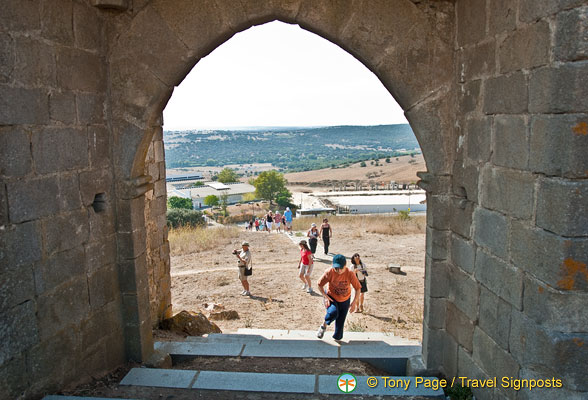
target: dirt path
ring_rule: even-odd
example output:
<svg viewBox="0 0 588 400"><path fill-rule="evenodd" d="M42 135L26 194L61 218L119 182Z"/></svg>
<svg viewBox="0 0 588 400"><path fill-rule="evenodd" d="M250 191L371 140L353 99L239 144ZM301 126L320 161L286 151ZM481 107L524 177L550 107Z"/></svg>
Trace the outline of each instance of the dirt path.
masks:
<svg viewBox="0 0 588 400"><path fill-rule="evenodd" d="M324 308L319 294L310 295L301 289L302 284L297 275L299 253L298 248L289 238L282 234L243 231L232 242L209 251L181 256L172 256L172 300L174 313L185 309L196 311L203 308L204 303L220 303L227 309L237 310L240 316L238 320L217 322L224 332L235 332L238 328L305 329L315 330L324 317ZM369 271L368 286L364 314L350 314L345 325L347 330L388 332L407 338L421 340L422 332L425 234L394 236L375 234L334 226L334 236L329 250L334 253L341 253L349 257L355 252L359 252ZM237 277L236 257L231 254L232 249L238 248L242 240L250 241L254 272L250 280L252 297L240 296L242 289ZM312 276L313 286L325 270L331 266L328 260L317 260ZM391 262L401 265L407 276L395 275L387 271L386 266Z"/></svg>

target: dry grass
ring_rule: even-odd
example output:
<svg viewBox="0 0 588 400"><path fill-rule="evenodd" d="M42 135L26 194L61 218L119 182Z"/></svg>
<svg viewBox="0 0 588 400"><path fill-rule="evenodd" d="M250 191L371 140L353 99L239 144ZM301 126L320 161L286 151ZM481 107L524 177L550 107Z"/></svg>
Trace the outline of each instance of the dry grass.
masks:
<svg viewBox="0 0 588 400"><path fill-rule="evenodd" d="M425 233L426 221L426 216L422 215L412 216L408 219L397 216L369 215L346 215L344 216L327 216L333 230L336 231L338 226L346 226L354 229L354 237L361 237L362 232L371 233L376 233L388 235L401 235L421 233ZM322 223L323 216L311 217L297 218L293 220L293 230L300 231L307 231L313 221L319 228Z"/></svg>
<svg viewBox="0 0 588 400"><path fill-rule="evenodd" d="M168 237L171 253L175 256L188 254L208 250L226 243L228 240L238 238L240 229L234 226L229 227L199 228L186 227L170 229Z"/></svg>

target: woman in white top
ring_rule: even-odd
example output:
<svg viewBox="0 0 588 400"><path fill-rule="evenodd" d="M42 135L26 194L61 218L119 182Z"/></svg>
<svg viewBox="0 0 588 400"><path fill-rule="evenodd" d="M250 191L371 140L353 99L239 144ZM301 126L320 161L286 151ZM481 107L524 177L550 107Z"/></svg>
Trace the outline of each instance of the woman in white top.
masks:
<svg viewBox="0 0 588 400"><path fill-rule="evenodd" d="M357 312L364 312L364 293L368 291L367 284L367 279L368 273L363 262L362 262L358 253L356 253L352 256L351 261L352 270L356 275L361 285L361 290L359 296L359 306Z"/></svg>

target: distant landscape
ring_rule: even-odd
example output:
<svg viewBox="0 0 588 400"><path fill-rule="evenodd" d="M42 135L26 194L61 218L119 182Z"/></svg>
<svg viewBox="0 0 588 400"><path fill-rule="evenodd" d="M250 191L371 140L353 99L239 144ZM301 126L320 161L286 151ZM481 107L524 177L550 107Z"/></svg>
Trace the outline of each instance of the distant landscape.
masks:
<svg viewBox="0 0 588 400"><path fill-rule="evenodd" d="M408 123L399 125L310 127L272 128L259 128L169 131L164 131L164 138L167 168L192 167L216 167L233 164L268 163L283 171L292 172L313 170L323 168L344 167L359 161L420 153L420 147Z"/></svg>

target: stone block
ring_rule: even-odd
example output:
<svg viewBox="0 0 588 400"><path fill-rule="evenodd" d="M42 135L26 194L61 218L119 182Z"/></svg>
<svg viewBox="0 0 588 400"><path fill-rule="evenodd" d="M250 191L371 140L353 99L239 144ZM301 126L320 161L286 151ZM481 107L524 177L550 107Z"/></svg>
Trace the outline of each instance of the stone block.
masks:
<svg viewBox="0 0 588 400"><path fill-rule="evenodd" d="M584 333L562 333L555 330L551 331L537 324L522 313L514 312L512 318L511 329L509 342L511 351L523 368L529 368L549 374L549 378L555 377L563 380L565 389L571 390L588 391L588 382L585 378L585 361L588 356L588 347L584 344L588 343L588 335Z"/></svg>
<svg viewBox="0 0 588 400"><path fill-rule="evenodd" d="M91 207L89 210L90 236L90 240L94 241L99 240L105 237L113 235L116 231L115 224L115 215L114 208L107 203L106 209L99 212L95 212Z"/></svg>
<svg viewBox="0 0 588 400"><path fill-rule="evenodd" d="M41 340L45 340L51 337L69 325L78 324L88 315L90 310L89 305L87 279L85 275L75 278L51 291L44 294L38 297L37 316Z"/></svg>
<svg viewBox="0 0 588 400"><path fill-rule="evenodd" d="M63 173L58 176L59 198L59 208L61 212L66 212L74 210L79 210L82 206L80 195L80 186L77 172L71 173Z"/></svg>
<svg viewBox="0 0 588 400"><path fill-rule="evenodd" d="M458 350L458 371L459 377L466 377L470 379L475 379L481 381L490 379L487 373L480 368L480 367L468 352L461 347ZM492 399L493 394L491 389L471 389L475 392L476 399L484 400L485 399Z"/></svg>
<svg viewBox="0 0 588 400"><path fill-rule="evenodd" d="M119 256L121 260L129 260L134 259L145 252L146 248L146 235L147 233L145 227L141 227L132 232L117 232L117 241L119 252Z"/></svg>
<svg viewBox="0 0 588 400"><path fill-rule="evenodd" d="M547 230L563 236L588 236L588 181L572 181L560 179L548 178L539 180L536 225Z"/></svg>
<svg viewBox="0 0 588 400"><path fill-rule="evenodd" d="M519 19L524 22L531 22L556 13L561 10L583 4L583 0L544 0L538 3L533 0L521 0L519 6Z"/></svg>
<svg viewBox="0 0 588 400"><path fill-rule="evenodd" d="M2 395L2 399L6 400L18 398L24 398L25 393L29 386L27 374L22 372L26 370L26 360L24 355L20 355L1 365L0 366L0 385L3 389Z"/></svg>
<svg viewBox="0 0 588 400"><path fill-rule="evenodd" d="M35 30L40 28L40 3L36 0L5 0L3 3L3 9L2 18L0 18L0 30L7 31L22 31Z"/></svg>
<svg viewBox="0 0 588 400"><path fill-rule="evenodd" d="M474 328L474 323L450 301L447 304L446 318L447 332L455 339L457 343L469 352L472 352L472 344Z"/></svg>
<svg viewBox="0 0 588 400"><path fill-rule="evenodd" d="M588 58L588 6L584 6L571 10L562 12L557 15L556 20L554 55L557 60L566 61L584 60Z"/></svg>
<svg viewBox="0 0 588 400"><path fill-rule="evenodd" d="M532 174L509 169L495 168L488 166L482 170L481 179L482 194L481 199L481 205L486 208L496 210L515 217L523 219L529 219L533 213L533 207L535 187L535 178Z"/></svg>
<svg viewBox="0 0 588 400"><path fill-rule="evenodd" d="M494 0L489 3L488 24L490 35L495 35L503 32L507 32L515 29L516 25L517 0Z"/></svg>
<svg viewBox="0 0 588 400"><path fill-rule="evenodd" d="M496 68L496 59L495 55L496 49L496 43L493 39L482 42L473 46L469 46L463 49L459 54L458 68L460 81L469 82L482 77L492 76L495 72Z"/></svg>
<svg viewBox="0 0 588 400"><path fill-rule="evenodd" d="M104 28L104 24L102 19L93 7L89 7L87 4L75 3L73 5L73 26L75 42L75 46L79 48L100 52L104 47L105 41Z"/></svg>
<svg viewBox="0 0 588 400"><path fill-rule="evenodd" d="M517 72L507 76L505 75L487 79L484 83L484 100L483 111L487 114L519 114L527 112L528 94L527 83L525 75L521 72Z"/></svg>
<svg viewBox="0 0 588 400"><path fill-rule="evenodd" d="M57 42L63 45L72 46L74 37L72 22L72 2L67 0L43 0L41 3L41 33L44 38Z"/></svg>
<svg viewBox="0 0 588 400"><path fill-rule="evenodd" d="M37 294L40 295L76 277L85 277L86 271L84 251L82 247L78 247L71 250L65 251L55 254L49 258L35 264L35 284Z"/></svg>
<svg viewBox="0 0 588 400"><path fill-rule="evenodd" d="M13 177L22 177L31 172L32 162L30 147L30 137L29 133L16 127L4 127L0 129L0 176Z"/></svg>
<svg viewBox="0 0 588 400"><path fill-rule="evenodd" d="M450 206L451 200L449 196L435 196L427 193L427 225L432 228L438 230L445 230L449 229L451 210Z"/></svg>
<svg viewBox="0 0 588 400"><path fill-rule="evenodd" d="M468 82L462 85L460 85L460 89L458 94L459 104L459 108L463 114L476 111L478 107L480 95L481 81L479 80L473 80L475 81Z"/></svg>
<svg viewBox="0 0 588 400"><path fill-rule="evenodd" d="M521 368L520 373L520 379L540 381L545 381L550 383L551 387L535 388L532 391L523 389L518 392L517 400L550 400L556 397L563 398L567 400L582 400L586 398L586 392L573 391L568 384L566 380L562 381L563 387L553 387L554 381L553 382L554 376L558 376L560 375L548 369L532 366L528 368Z"/></svg>
<svg viewBox="0 0 588 400"><path fill-rule="evenodd" d="M0 83L8 83L11 79L12 75L15 65L15 48L14 39L6 32L2 32L4 33L0 33Z"/></svg>
<svg viewBox="0 0 588 400"><path fill-rule="evenodd" d="M90 161L92 168L100 167L105 168L110 166L110 142L109 133L103 126L88 126L88 138Z"/></svg>
<svg viewBox="0 0 588 400"><path fill-rule="evenodd" d="M432 329L445 329L446 309L446 299L442 298L434 298L430 297L425 299L424 306L424 318L427 322L427 326L428 326Z"/></svg>
<svg viewBox="0 0 588 400"><path fill-rule="evenodd" d="M118 209L123 211L122 214L119 210L117 221L117 230L127 232L137 227L145 226L145 198L139 197L128 200L118 200Z"/></svg>
<svg viewBox="0 0 588 400"><path fill-rule="evenodd" d="M57 51L57 85L63 89L76 90L91 92L105 92L106 78L105 61L98 55L87 51L63 47Z"/></svg>
<svg viewBox="0 0 588 400"><path fill-rule="evenodd" d="M8 215L8 206L7 199L6 188L4 184L0 184L0 229L7 225L9 220ZM2 259L2 256L0 256L0 259Z"/></svg>
<svg viewBox="0 0 588 400"><path fill-rule="evenodd" d="M49 94L49 112L51 120L59 122L68 125L74 124L76 120L76 106L74 93L69 92L53 92Z"/></svg>
<svg viewBox="0 0 588 400"><path fill-rule="evenodd" d="M33 270L31 266L23 266L17 269L10 269L0 272L0 280L2 284L0 287L0 312L5 315L8 310L28 300L34 300L35 294Z"/></svg>
<svg viewBox="0 0 588 400"><path fill-rule="evenodd" d="M443 349L442 345L445 341L448 335L445 330L437 329L431 329L425 324L423 328L422 356L428 370L432 370L439 371L443 363Z"/></svg>
<svg viewBox="0 0 588 400"><path fill-rule="evenodd" d="M27 86L54 86L56 71L54 48L39 40L32 39L29 37L18 37L15 44L16 48L14 69L11 74L17 82Z"/></svg>
<svg viewBox="0 0 588 400"><path fill-rule="evenodd" d="M32 263L41 259L42 251L41 228L39 224L31 222L16 225L12 225L4 229L0 229L0 273L11 270L16 270L19 266Z"/></svg>
<svg viewBox="0 0 588 400"><path fill-rule="evenodd" d="M588 63L569 63L556 67L543 67L532 71L529 80L529 112L534 113L558 113L585 112L588 108Z"/></svg>
<svg viewBox="0 0 588 400"><path fill-rule="evenodd" d="M474 212L474 239L477 245L482 246L490 250L491 253L503 259L507 259L508 249L508 226L506 217L499 213L482 208L477 208Z"/></svg>
<svg viewBox="0 0 588 400"><path fill-rule="evenodd" d="M87 207L93 204L96 194L107 193L107 202L111 201L113 200L108 199L108 194L113 193L113 186L112 171L105 169L93 169L95 170L85 171L80 173L79 176L81 195L82 204Z"/></svg>
<svg viewBox="0 0 588 400"><path fill-rule="evenodd" d="M497 296L491 291L482 286L480 290L479 327L497 343L502 349L509 349L509 337L512 306Z"/></svg>
<svg viewBox="0 0 588 400"><path fill-rule="evenodd" d="M451 237L451 260L453 264L469 274L473 274L474 270L476 253L476 247L474 243L465 240L457 235L453 234Z"/></svg>
<svg viewBox="0 0 588 400"><path fill-rule="evenodd" d="M452 198L451 217L451 230L456 233L466 238L471 238L471 233L472 219L475 203L461 198Z"/></svg>
<svg viewBox="0 0 588 400"><path fill-rule="evenodd" d="M485 162L490 159L491 149L491 119L486 117L485 118L475 119L473 118L466 120L464 132L465 130L466 154L472 161Z"/></svg>
<svg viewBox="0 0 588 400"><path fill-rule="evenodd" d="M17 356L38 342L38 333L37 322L35 316L35 302L30 300L13 307L8 311L3 313L3 321L0 325L0 337L2 337L0 344L0 366L12 358Z"/></svg>
<svg viewBox="0 0 588 400"><path fill-rule="evenodd" d="M135 259L119 261L119 284L122 293L128 293L133 294L142 288L148 285L147 281L148 277L146 254L144 253Z"/></svg>
<svg viewBox="0 0 588 400"><path fill-rule="evenodd" d="M115 264L110 264L96 270L95 272L88 276L88 280L90 303L91 309L95 310L100 308L106 304L115 300L120 292L118 281L118 272Z"/></svg>
<svg viewBox="0 0 588 400"><path fill-rule="evenodd" d="M522 308L523 292L523 275L521 271L497 258L490 256L479 248L476 255L476 267L475 276L477 280L501 298L519 310Z"/></svg>
<svg viewBox="0 0 588 400"><path fill-rule="evenodd" d="M428 227L426 229L426 253L434 260L446 260L448 252L449 246L449 231L441 231Z"/></svg>
<svg viewBox="0 0 588 400"><path fill-rule="evenodd" d="M584 156L588 153L588 114L568 114L564 115L534 116L531 121L530 152L529 167L534 171L550 175L578 178L585 177L588 170L588 157Z"/></svg>
<svg viewBox="0 0 588 400"><path fill-rule="evenodd" d="M526 315L540 325L548 329L561 332L583 332L588 324L588 310L586 307L588 300L588 293L584 292L574 292L558 291L544 284L540 281L530 276L526 276L524 282L525 287L523 304Z"/></svg>
<svg viewBox="0 0 588 400"><path fill-rule="evenodd" d="M478 316L479 291L480 291L478 283L470 276L456 267L449 266L448 273L451 278L449 281L449 293L448 298L472 321L476 321Z"/></svg>
<svg viewBox="0 0 588 400"><path fill-rule="evenodd" d="M8 183L7 187L9 207L9 215L12 223L18 223L54 214L59 211L59 191L57 177L45 177L47 178L32 179Z"/></svg>
<svg viewBox="0 0 588 400"><path fill-rule="evenodd" d="M162 179L157 181L154 184L154 196L157 197L161 197L165 198L167 194L166 187L166 180ZM158 172L158 167L157 170Z"/></svg>
<svg viewBox="0 0 588 400"><path fill-rule="evenodd" d="M87 136L85 130L70 128L47 128L40 131L33 132L32 141L33 156L37 172L42 173L50 173L87 167L89 163L88 158L88 145Z"/></svg>
<svg viewBox="0 0 588 400"><path fill-rule="evenodd" d="M426 258L425 279L425 297L439 298L440 297L447 297L449 292L449 285L448 266L446 262L438 261L434 261L429 257Z"/></svg>
<svg viewBox="0 0 588 400"><path fill-rule="evenodd" d="M116 244L115 235L109 235L111 236L104 237L98 241L91 242L85 245L86 264L88 272L92 272L99 268L108 264L116 263Z"/></svg>
<svg viewBox="0 0 588 400"><path fill-rule="evenodd" d="M146 175L147 175L151 176L154 182L157 183L157 181L160 181L159 173L160 169L159 167L159 163L152 162L147 165L146 166ZM165 179L161 180L165 183Z"/></svg>
<svg viewBox="0 0 588 400"><path fill-rule="evenodd" d="M462 163L456 162L453 168L453 180L452 184L453 188L453 193L460 197L463 197L471 202L476 203L478 202L478 188L479 170L476 165L466 165Z"/></svg>
<svg viewBox="0 0 588 400"><path fill-rule="evenodd" d="M511 226L510 243L510 257L515 266L534 276L553 287L564 290L577 290L588 291L588 278L582 265L586 263L586 254L588 254L588 239L574 239L564 238L543 230L532 227L518 221L514 221Z"/></svg>
<svg viewBox="0 0 588 400"><path fill-rule="evenodd" d="M37 391L41 387L48 383L55 385L62 384L66 375L71 374L71 366L75 364L75 358L79 350L79 344L72 332L66 329L51 337L46 339L30 350L28 361L31 380L36 386ZM55 360L61 360L57 364Z"/></svg>
<svg viewBox="0 0 588 400"><path fill-rule="evenodd" d="M45 250L47 254L51 254L71 249L80 246L88 241L89 235L89 228L88 211L84 209L74 212L53 217L43 221Z"/></svg>
<svg viewBox="0 0 588 400"><path fill-rule="evenodd" d="M122 330L120 309L118 302L111 302L87 316L87 318L80 324L80 342L82 349L95 346L109 336L116 332L120 332Z"/></svg>
<svg viewBox="0 0 588 400"><path fill-rule="evenodd" d="M505 350L495 342L480 328L476 326L473 339L473 360L479 365L492 377L501 377L505 376L512 377L518 377L520 367L516 360Z"/></svg>
<svg viewBox="0 0 588 400"><path fill-rule="evenodd" d="M18 87L11 87L0 84L0 125L40 124L44 124L49 121L48 100L47 93L40 89L30 89Z"/></svg>
<svg viewBox="0 0 588 400"><path fill-rule="evenodd" d="M460 47L471 43L476 43L485 37L486 19L486 2L482 0L473 0L475 1L463 2L458 2L456 6L457 10L457 42Z"/></svg>
<svg viewBox="0 0 588 400"><path fill-rule="evenodd" d="M105 120L106 99L103 95L99 94L98 95L90 93L78 93L76 96L77 118L78 122L82 125L103 124Z"/></svg>
<svg viewBox="0 0 588 400"><path fill-rule="evenodd" d="M523 69L531 69L549 63L551 40L550 38L551 34L549 24L545 21L540 21L533 24L520 28L508 35L500 45L498 53L498 57L500 66L500 72L507 73Z"/></svg>
<svg viewBox="0 0 588 400"><path fill-rule="evenodd" d="M529 156L529 149L527 129L527 124L524 118L520 116L503 115L499 115L494 118L493 153L493 160L495 165L517 169L525 170L528 166Z"/></svg>

